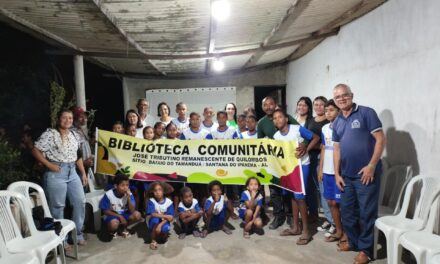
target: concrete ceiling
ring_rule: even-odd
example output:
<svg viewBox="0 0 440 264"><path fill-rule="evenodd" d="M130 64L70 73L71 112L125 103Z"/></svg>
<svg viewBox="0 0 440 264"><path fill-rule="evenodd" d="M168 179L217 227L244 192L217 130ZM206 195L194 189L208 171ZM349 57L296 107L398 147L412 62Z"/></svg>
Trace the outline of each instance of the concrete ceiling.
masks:
<svg viewBox="0 0 440 264"><path fill-rule="evenodd" d="M225 72L236 72L282 64L301 57L327 37L337 34L339 27L367 13L387 0L229 0L231 12L229 19L221 22L211 18L211 5L214 0L19 0L0 0L0 20L50 43L59 48L47 52L54 54L79 54L113 71L127 75L134 74L166 76L204 76L214 74L212 67L212 59L219 56L225 63Z"/></svg>

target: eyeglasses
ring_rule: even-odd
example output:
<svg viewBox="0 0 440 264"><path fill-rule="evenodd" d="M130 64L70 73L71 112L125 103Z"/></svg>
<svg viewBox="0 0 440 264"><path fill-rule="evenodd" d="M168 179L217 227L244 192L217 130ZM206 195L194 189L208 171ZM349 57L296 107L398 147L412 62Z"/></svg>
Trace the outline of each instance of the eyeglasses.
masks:
<svg viewBox="0 0 440 264"><path fill-rule="evenodd" d="M352 94L350 93L346 93L344 94L335 96L334 99L335 100L347 99L352 97Z"/></svg>

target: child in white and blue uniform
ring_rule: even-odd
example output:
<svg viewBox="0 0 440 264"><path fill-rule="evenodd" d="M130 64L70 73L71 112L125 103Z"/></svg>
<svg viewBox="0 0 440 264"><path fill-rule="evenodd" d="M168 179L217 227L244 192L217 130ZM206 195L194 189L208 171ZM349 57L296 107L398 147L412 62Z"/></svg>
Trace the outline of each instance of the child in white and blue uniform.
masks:
<svg viewBox="0 0 440 264"><path fill-rule="evenodd" d="M262 229L263 223L260 214L263 207L263 197L260 192L261 186L259 180L255 177L249 177L246 181L245 186L246 190L242 192L240 200L240 205L239 214L240 218L244 221L243 234L243 238L250 238L250 232L253 227L258 230Z"/></svg>
<svg viewBox="0 0 440 264"><path fill-rule="evenodd" d="M227 212L227 199L222 193L222 185L219 181L215 180L210 182L208 186L208 190L211 195L205 202L204 209L204 214L205 228L202 233L202 238L206 237L209 231L223 230L228 235L232 234L231 230L224 225L229 217L229 215Z"/></svg>
<svg viewBox="0 0 440 264"><path fill-rule="evenodd" d="M323 194L330 208L331 213L335 223L336 232L325 239L326 242L331 242L340 240L343 234L339 204L341 196L341 192L336 184L333 157L333 147L334 143L332 139L333 129L332 130L333 122L339 114L339 109L333 100L329 100L325 105L325 116L330 122L322 127L322 134L321 157L318 177L323 183L324 190Z"/></svg>
<svg viewBox="0 0 440 264"><path fill-rule="evenodd" d="M99 206L104 216L104 220L107 224L108 230L116 238L118 229L122 228L122 231L118 233L125 238L129 236L129 233L126 228L128 224L141 220L141 214L135 210L135 199L129 188L129 180L126 175L117 173L113 178L114 188L107 191L106 192L100 201Z"/></svg>
<svg viewBox="0 0 440 264"><path fill-rule="evenodd" d="M192 191L189 187L183 187L181 190L181 200L178 206L179 221L182 231L179 235L179 239L183 239L187 235L191 233L196 237L200 237L201 234L197 228L197 224L203 213L199 205L198 200L194 199Z"/></svg>
<svg viewBox="0 0 440 264"><path fill-rule="evenodd" d="M318 142L319 138L309 130L299 125L288 124L288 115L281 110L275 110L273 114L273 121L278 130L273 137L276 140L286 140L299 142L301 139L309 141L308 149L312 149ZM302 234L296 243L298 245L305 245L309 243L312 238L309 233L307 219L307 206L305 202L305 195L302 193L294 193L292 199L292 212L300 212L303 226ZM304 186L306 190L309 173L309 167L310 161L307 152L301 156L303 157L298 157L298 153L296 154L298 158L301 158L301 164ZM297 235L301 234L299 223L299 214L293 213L293 225L291 229L284 230L281 235Z"/></svg>
<svg viewBox="0 0 440 264"><path fill-rule="evenodd" d="M200 116L198 113L192 112L190 115L189 123L190 121L189 127L184 130L180 135L180 139L183 140L206 139L212 139L212 135L206 130L202 129L200 126L201 121L200 120Z"/></svg>
<svg viewBox="0 0 440 264"><path fill-rule="evenodd" d="M148 222L148 227L151 232L152 236L152 242L150 243L150 247L153 251L157 249L157 245L156 238L159 236L167 236L171 229L170 223L173 221L174 215L174 208L173 203L170 199L165 197L165 188L163 183L159 181L151 183L148 192L148 196L151 197L148 201L147 210L147 215L151 216Z"/></svg>

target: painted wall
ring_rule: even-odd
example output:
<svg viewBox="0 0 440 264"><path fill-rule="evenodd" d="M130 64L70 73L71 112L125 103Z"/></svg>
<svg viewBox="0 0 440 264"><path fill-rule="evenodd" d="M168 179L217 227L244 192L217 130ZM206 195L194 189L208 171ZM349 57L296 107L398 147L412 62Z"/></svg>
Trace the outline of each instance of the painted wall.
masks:
<svg viewBox="0 0 440 264"><path fill-rule="evenodd" d="M138 98L145 98L145 90L150 89L162 89L185 88L217 87L234 86L236 87L236 101L239 114L248 106L254 107L254 86L275 85L286 85L286 68L283 66L264 70L240 74L197 79L179 80L140 79L124 78L124 81L127 88L128 97L127 101L132 109L135 107Z"/></svg>
<svg viewBox="0 0 440 264"><path fill-rule="evenodd" d="M440 160L440 19L438 12L440 8L440 1L434 0L413 1L409 0L389 0L377 9L343 27L338 35L327 39L301 59L290 63L287 70L287 99L289 103L289 112L293 112L296 101L300 96L314 97L320 95L331 97L333 87L339 83L347 83L353 89L355 102L373 107L377 112L383 123L387 138L386 154L391 164L412 164L416 173L420 170L422 172L440 171L437 166Z"/></svg>

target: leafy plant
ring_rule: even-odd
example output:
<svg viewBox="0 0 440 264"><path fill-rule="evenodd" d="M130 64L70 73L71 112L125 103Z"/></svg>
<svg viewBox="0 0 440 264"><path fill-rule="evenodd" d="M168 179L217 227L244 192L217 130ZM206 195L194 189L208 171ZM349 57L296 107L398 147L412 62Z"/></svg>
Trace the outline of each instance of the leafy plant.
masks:
<svg viewBox="0 0 440 264"><path fill-rule="evenodd" d="M9 184L13 182L20 181L29 181L31 177L31 169L26 166L22 161L20 149L14 147L5 140L0 140L0 189L6 189Z"/></svg>
<svg viewBox="0 0 440 264"><path fill-rule="evenodd" d="M50 84L50 91L51 89L50 98L50 110L51 126L54 128L56 126L57 120L57 116L61 109L63 108L66 92L64 88L56 82L52 81Z"/></svg>

